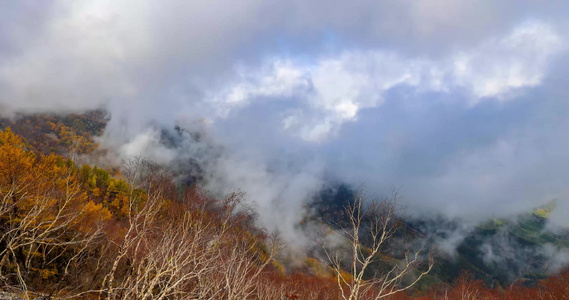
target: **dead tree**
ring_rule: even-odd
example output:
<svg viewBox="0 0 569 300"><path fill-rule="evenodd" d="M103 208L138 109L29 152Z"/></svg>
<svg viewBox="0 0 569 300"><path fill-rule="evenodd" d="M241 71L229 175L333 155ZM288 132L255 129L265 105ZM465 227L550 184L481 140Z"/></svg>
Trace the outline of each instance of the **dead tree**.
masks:
<svg viewBox="0 0 569 300"><path fill-rule="evenodd" d="M427 255L427 266L421 270L417 269L423 260L424 249L414 250L409 247L403 251L403 258L384 271L370 276L370 266L390 256L385 252L389 243L394 241L395 235L401 224L396 214L397 195L395 192L393 198L380 201L373 200L366 203L361 191L345 209L346 217L346 224L334 224L339 228L340 242L341 246L331 247L329 242L322 238L317 239L317 243L324 251L324 263L328 265L335 275L342 299L346 300L369 299L381 299L409 289L431 271L434 263L431 254Z"/></svg>

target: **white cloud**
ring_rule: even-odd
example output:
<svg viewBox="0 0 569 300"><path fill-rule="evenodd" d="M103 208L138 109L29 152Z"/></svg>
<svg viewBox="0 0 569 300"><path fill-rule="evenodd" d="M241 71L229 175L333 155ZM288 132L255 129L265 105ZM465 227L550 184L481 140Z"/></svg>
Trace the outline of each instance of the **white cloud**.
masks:
<svg viewBox="0 0 569 300"><path fill-rule="evenodd" d="M136 136L118 149L118 153L121 157L126 159L134 157L140 157L151 160L163 165L169 164L176 158L178 154L176 150L166 148L160 141L160 134L158 131L151 129L147 129L146 131Z"/></svg>
<svg viewBox="0 0 569 300"><path fill-rule="evenodd" d="M539 86L546 73L547 68L552 56L558 53L562 50L564 42L560 36L554 32L552 28L546 24L538 22L530 22L517 27L511 34L499 39L491 39L472 50L456 55L454 59L454 69L452 73L456 85L467 87L475 96L474 103L483 98L492 97L502 100L508 99L509 93L519 88Z"/></svg>
<svg viewBox="0 0 569 300"><path fill-rule="evenodd" d="M303 64L277 58L258 69L250 68L238 73L236 82L213 96L213 100L222 110L221 116L226 116L231 109L238 108L256 101L295 98L303 105L287 112L283 122L283 127L306 141L321 141L332 137L344 123L357 120L359 111L366 108L381 106L384 102L385 93L392 88L401 85L415 87L419 91L451 92L459 88L469 92L469 103L473 105L485 99L505 101L520 89L538 86L546 74L549 61L562 50L563 40L547 24L534 22L520 25L509 34L500 38L490 38L478 46L467 51L461 51L445 59L437 60L404 57L393 52L383 50L365 51L347 51L337 56L317 58L312 64Z"/></svg>

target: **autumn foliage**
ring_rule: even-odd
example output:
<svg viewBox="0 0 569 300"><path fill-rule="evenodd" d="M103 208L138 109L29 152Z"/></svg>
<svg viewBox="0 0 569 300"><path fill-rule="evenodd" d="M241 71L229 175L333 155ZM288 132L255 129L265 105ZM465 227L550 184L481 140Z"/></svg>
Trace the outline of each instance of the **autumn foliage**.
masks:
<svg viewBox="0 0 569 300"><path fill-rule="evenodd" d="M97 147L94 137L101 134L106 124L105 113L102 111L92 111L82 114L70 114L62 116L41 114L23 115L18 115L11 119L0 118L0 130L10 126L12 131L29 142L33 148L43 153L52 153L60 155L72 156L85 154L93 152Z"/></svg>
<svg viewBox="0 0 569 300"><path fill-rule="evenodd" d="M274 299L277 294L284 299L333 299L334 290L327 279L304 274L285 275L275 258L282 247L278 237L254 226L254 213L242 200L243 194L235 193L219 199L197 188L182 188L174 184L170 174L157 166L141 159L134 159L124 163L121 177L116 177L99 168L85 165L79 168L70 160L53 154L43 155L7 128L0 136L0 288L24 296L38 293L55 297L123 299Z"/></svg>
<svg viewBox="0 0 569 300"><path fill-rule="evenodd" d="M277 236L255 226L255 213L243 200L243 194L234 193L221 198L214 197L202 189L175 185L169 172L140 158L124 162L120 174L110 174L106 170L88 165L76 166L72 160L53 154L44 154L9 129L0 132L0 289L24 297L48 296L54 298L85 299L341 299L347 293L345 288L357 284L365 286L371 282L356 281L341 270L321 264L315 259L307 258L304 267L285 270L277 259L283 245ZM526 286L521 282L506 288L489 289L484 282L465 273L449 285L442 284L427 291L416 289L396 293L384 299L569 299L569 271L539 282L536 286ZM344 275L345 285L338 285L339 277ZM366 299L366 294L353 298Z"/></svg>

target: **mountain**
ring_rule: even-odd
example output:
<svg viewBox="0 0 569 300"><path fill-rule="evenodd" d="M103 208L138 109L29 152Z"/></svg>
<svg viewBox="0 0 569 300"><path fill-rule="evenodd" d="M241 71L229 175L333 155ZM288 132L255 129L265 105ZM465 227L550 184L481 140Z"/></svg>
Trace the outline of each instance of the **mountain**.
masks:
<svg viewBox="0 0 569 300"><path fill-rule="evenodd" d="M553 275L568 261L569 231L550 230L548 215L555 207L555 202L514 218L492 220L474 225L441 217L406 217L395 214L387 224L395 229L370 262L369 267L358 280L354 275L347 259L341 262L327 261L319 245L310 245L302 256L291 257L279 239L257 225L255 211L240 192L217 198L199 185L207 175L199 160L189 159L174 166L162 166L139 158L128 160L120 167L101 167L77 163L77 157L99 157L95 161L104 160L106 153L97 148L96 137L102 134L107 120L104 111L95 111L84 114L19 116L15 119L0 119L0 217L0 289L20 297L25 294L51 297L128 299L164 297L181 300L183 295L196 298L247 299L293 299L339 299L342 288L347 294L358 283L369 284L370 288L363 298L385 293L376 288L400 266L409 266L409 271L392 285L394 289L411 284L412 288L392 294L391 299L440 299L443 294L452 299L462 299L465 290L471 291L481 299L535 299L537 294L560 300L564 287L569 286L569 272ZM354 202L358 190L344 183L330 183L306 203L303 221L298 226L308 236L317 229L324 229L326 238L331 239L337 257L349 257L350 242L341 230L350 224L345 208ZM181 143L198 143L202 136L180 128L162 131L159 141L173 150ZM434 250L436 263L427 275L422 273L430 264L404 264L408 254L421 249ZM373 235L362 233L358 237L358 260L374 252ZM363 214L358 228L367 233L373 225L373 216ZM429 251L423 251L417 262L429 262ZM378 206L381 214L395 206ZM220 150L212 147L204 150L216 153ZM362 213L371 202L363 202ZM352 217L361 216L358 209ZM417 276L424 276L415 284Z"/></svg>

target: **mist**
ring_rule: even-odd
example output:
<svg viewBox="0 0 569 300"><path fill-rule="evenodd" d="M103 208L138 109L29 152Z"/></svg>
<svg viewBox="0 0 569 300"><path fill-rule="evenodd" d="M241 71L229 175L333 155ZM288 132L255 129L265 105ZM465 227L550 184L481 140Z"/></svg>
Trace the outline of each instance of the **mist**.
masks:
<svg viewBox="0 0 569 300"><path fill-rule="evenodd" d="M566 227L569 186L569 121L566 117L568 68L566 3L451 1L356 1L349 5L322 1L251 1L244 2L216 1L173 1L157 3L150 1L91 1L5 2L0 4L0 107L3 117L21 113L68 113L103 108L111 118L99 143L120 157L142 155L164 165L184 166L190 160L200 166L206 188L218 194L241 189L256 207L261 225L280 231L291 244L302 245L307 239L297 226L303 216L304 204L330 180L356 185L364 183L373 195L400 186L402 207L413 216L458 218L474 223L493 218L510 218L556 199L559 209L552 213L550 222ZM173 131L176 125L186 130L175 145L165 145L162 140L163 131ZM492 247L488 246L487 259L492 262ZM189 133L199 133L199 140Z"/></svg>

